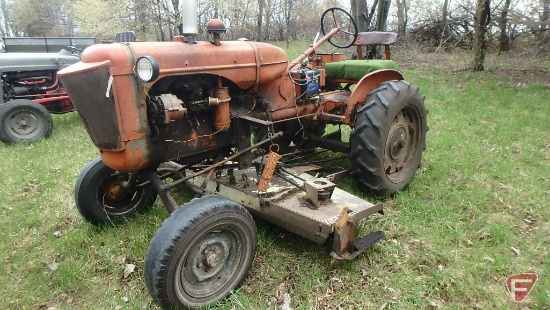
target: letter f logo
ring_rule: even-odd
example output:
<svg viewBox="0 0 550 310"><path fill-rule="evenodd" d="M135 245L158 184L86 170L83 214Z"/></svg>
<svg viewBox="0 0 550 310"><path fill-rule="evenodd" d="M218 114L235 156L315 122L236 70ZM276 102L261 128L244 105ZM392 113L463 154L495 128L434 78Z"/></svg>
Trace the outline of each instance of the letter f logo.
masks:
<svg viewBox="0 0 550 310"><path fill-rule="evenodd" d="M506 280L506 286L510 295L513 300L517 302L521 302L528 296L538 279L538 275L531 273L525 273L509 276Z"/></svg>

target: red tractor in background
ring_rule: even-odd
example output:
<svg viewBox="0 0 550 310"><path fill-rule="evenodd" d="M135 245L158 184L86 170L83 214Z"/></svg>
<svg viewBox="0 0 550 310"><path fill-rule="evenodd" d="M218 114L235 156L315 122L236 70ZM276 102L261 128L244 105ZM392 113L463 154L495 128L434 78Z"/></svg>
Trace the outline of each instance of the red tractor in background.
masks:
<svg viewBox="0 0 550 310"><path fill-rule="evenodd" d="M139 42L93 46L84 51L80 62L58 72L93 142L99 150L99 156L84 167L74 186L77 209L92 224L109 224L147 209L159 195L170 215L152 239L145 261L145 281L152 298L164 308L192 308L208 305L224 297L244 280L256 252L256 229L251 213L319 243L332 240L332 256L338 259L352 259L383 237L383 232L374 232L356 239L356 222L383 209L380 204L372 204L340 189L333 182L350 173L362 189L381 196L394 194L408 184L419 166L426 141L427 113L417 87L406 82L392 60L344 60L344 54L319 52L320 46L326 42L340 48L368 45L384 45L389 59L389 45L395 42L395 33L358 33L356 23L348 12L339 8L331 8L322 13L320 30L311 46L291 63L282 49L266 43L247 41L221 41L225 28L219 19L208 21L207 29L212 41L196 41L196 3L187 0L184 15L183 36L176 36L173 42ZM351 168L320 175L320 167L303 161L324 156L311 154L321 149L348 154ZM168 192L181 183L200 197L180 206ZM341 133L344 126L351 127L349 140ZM332 131L325 134L328 124Z"/></svg>
<svg viewBox="0 0 550 310"><path fill-rule="evenodd" d="M76 110L67 93L61 84L57 75L57 71L79 61L82 49L96 43L94 38L37 37L36 37L4 37L5 51L0 53L0 140L6 143L35 142L50 135L53 124L50 113L61 114Z"/></svg>
<svg viewBox="0 0 550 310"><path fill-rule="evenodd" d="M66 113L76 110L68 95L60 83L56 73L59 69L79 61L79 56L65 51L58 53L0 53L0 81L1 85L0 92L0 140L6 143L29 142L35 142L50 135L53 123L50 113Z"/></svg>

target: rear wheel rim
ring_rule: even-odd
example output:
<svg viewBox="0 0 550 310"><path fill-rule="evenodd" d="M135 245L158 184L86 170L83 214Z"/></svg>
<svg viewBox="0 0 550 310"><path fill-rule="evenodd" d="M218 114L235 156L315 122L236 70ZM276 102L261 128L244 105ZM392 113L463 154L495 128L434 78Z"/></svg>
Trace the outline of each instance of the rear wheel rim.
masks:
<svg viewBox="0 0 550 310"><path fill-rule="evenodd" d="M416 109L409 105L398 112L391 124L387 138L386 143L384 162L384 168L387 178L394 183L399 183L407 177L409 170L417 168L412 166L413 164L414 155L418 150L420 142L421 128L422 125L420 115Z"/></svg>
<svg viewBox="0 0 550 310"><path fill-rule="evenodd" d="M8 120L6 123L6 128L10 135L19 140L28 139L32 140L33 139L38 138L45 129L45 124L41 117L31 111L23 110L16 110L8 116Z"/></svg>

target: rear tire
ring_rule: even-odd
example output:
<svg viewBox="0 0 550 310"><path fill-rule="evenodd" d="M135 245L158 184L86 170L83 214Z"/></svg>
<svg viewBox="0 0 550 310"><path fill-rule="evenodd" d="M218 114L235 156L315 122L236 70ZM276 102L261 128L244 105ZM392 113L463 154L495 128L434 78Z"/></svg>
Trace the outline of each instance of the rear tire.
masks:
<svg viewBox="0 0 550 310"><path fill-rule="evenodd" d="M125 190L120 183L128 180L128 176L124 174L118 174L113 170L104 164L98 156L86 165L79 175L75 185L75 200L77 208L83 217L89 222L95 225L113 223L118 220L130 217L137 213L143 212L151 207L156 199L157 192L150 184L143 187L136 187L129 190Z"/></svg>
<svg viewBox="0 0 550 310"><path fill-rule="evenodd" d="M366 102L357 112L357 121L350 135L352 174L363 188L380 196L391 195L406 187L414 175L421 161L422 153L426 146L427 120L427 112L424 106L424 97L419 94L418 87L412 86L404 81L391 81L382 83L373 91L367 95Z"/></svg>
<svg viewBox="0 0 550 310"><path fill-rule="evenodd" d="M249 212L239 204L220 196L205 196L191 201L172 213L155 234L148 249L145 261L144 277L148 291L157 304L161 305L163 309L183 309L203 307L211 304L225 297L244 280L251 266L256 250L256 226Z"/></svg>
<svg viewBox="0 0 550 310"><path fill-rule="evenodd" d="M47 109L43 106L30 100L22 99L16 99L0 105L0 140L6 143L30 143L35 142L47 137L51 134L53 123L52 118Z"/></svg>

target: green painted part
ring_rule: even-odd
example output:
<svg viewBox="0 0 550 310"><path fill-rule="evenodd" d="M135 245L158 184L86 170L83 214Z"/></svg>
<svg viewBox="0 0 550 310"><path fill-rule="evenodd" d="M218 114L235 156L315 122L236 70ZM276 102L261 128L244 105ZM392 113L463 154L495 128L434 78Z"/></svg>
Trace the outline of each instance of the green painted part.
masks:
<svg viewBox="0 0 550 310"><path fill-rule="evenodd" d="M352 80L359 80L363 77L369 73L379 70L388 69L399 70L398 65L394 61L390 60L347 60L339 62L329 63L325 65L326 73L327 78L338 78Z"/></svg>

